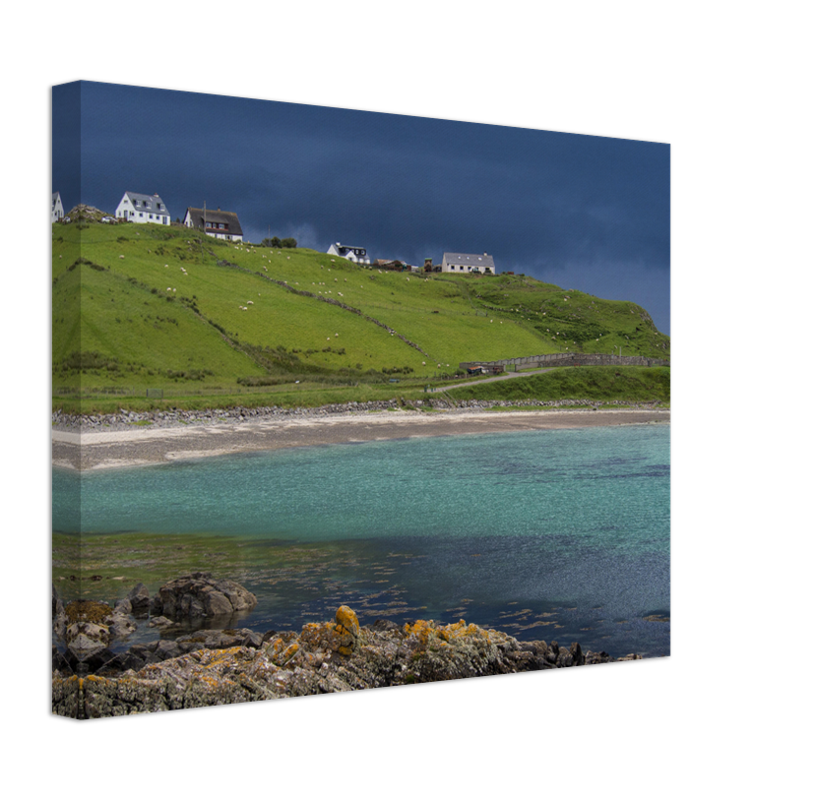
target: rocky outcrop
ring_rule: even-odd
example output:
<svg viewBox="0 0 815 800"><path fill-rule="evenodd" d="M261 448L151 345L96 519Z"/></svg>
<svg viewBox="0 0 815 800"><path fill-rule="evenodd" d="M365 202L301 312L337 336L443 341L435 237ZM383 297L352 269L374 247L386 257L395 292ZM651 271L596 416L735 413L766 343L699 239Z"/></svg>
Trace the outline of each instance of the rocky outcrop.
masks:
<svg viewBox="0 0 815 800"><path fill-rule="evenodd" d="M204 617L228 617L240 612L250 611L257 603L256 596L236 582L226 579L214 580L210 573L196 572L164 584L153 598L150 607L151 614L164 616L174 620Z"/></svg>
<svg viewBox="0 0 815 800"><path fill-rule="evenodd" d="M522 643L507 634L461 621L447 625L422 620L400 626L385 620L360 628L355 612L343 605L332 622L306 624L301 632L271 633L262 638L250 631L203 631L154 644L151 653L148 646L136 645L125 655L137 663L138 652L155 662L119 675L95 675L65 678L55 671L53 677L53 713L84 719L163 710L198 707L297 696L575 666L613 661L606 653L584 653L576 642L568 648L543 641ZM215 650L212 644L227 645Z"/></svg>
<svg viewBox="0 0 815 800"><path fill-rule="evenodd" d="M129 601L133 613L148 613L150 605L150 597L149 592L143 583L138 583L125 598Z"/></svg>
<svg viewBox="0 0 815 800"><path fill-rule="evenodd" d="M209 573L194 573L166 583L152 600L145 585L139 584L113 606L96 600L74 600L65 605L52 584L52 603L53 627L57 641L65 647L54 646L52 652L52 669L82 677L93 673L114 674L129 669L139 669L150 663L167 660L195 649L217 649L239 645L261 646L262 636L247 629L236 630L210 629L179 637L178 643L169 639L134 645L128 651L115 653L111 648L117 642L116 651L137 631L139 619L143 624L152 605L153 615L145 624L161 636L171 635L181 621L211 619L217 623L231 622L257 604L256 596L232 580L213 580ZM163 616L162 611L173 617Z"/></svg>

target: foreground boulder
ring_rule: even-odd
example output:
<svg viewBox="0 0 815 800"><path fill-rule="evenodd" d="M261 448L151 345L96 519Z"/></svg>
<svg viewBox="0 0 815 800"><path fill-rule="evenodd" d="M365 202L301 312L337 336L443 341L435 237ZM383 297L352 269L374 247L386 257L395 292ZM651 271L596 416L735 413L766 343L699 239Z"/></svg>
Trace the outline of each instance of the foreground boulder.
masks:
<svg viewBox="0 0 815 800"><path fill-rule="evenodd" d="M226 579L214 580L210 573L196 572L168 582L161 587L151 602L150 610L152 615L162 615L174 620L195 618L231 616L235 613L249 611L257 605L257 599L255 595L236 582Z"/></svg>
<svg viewBox="0 0 815 800"><path fill-rule="evenodd" d="M242 632L224 632L217 645L235 644L222 649L208 649L208 642L216 643L216 630L161 644L147 658L167 658L118 676L63 677L53 672L53 712L58 714L83 719L326 693L601 663L614 660L605 653L584 653L576 642L569 649L541 641L522 643L502 632L482 628L462 621L447 625L422 620L400 626L388 621L378 621L369 627L360 627L354 611L343 605L332 622L307 624L301 631L276 634L238 644Z"/></svg>

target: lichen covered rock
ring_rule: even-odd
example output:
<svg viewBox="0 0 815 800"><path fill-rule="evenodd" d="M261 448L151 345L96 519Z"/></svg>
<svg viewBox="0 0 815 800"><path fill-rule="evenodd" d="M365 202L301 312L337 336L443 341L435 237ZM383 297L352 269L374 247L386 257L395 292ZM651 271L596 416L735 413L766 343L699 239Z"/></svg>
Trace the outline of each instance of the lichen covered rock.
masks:
<svg viewBox="0 0 815 800"><path fill-rule="evenodd" d="M340 644L336 651L343 655L351 655L357 644L359 637L360 628L357 616L354 611L347 606L343 605L337 610L335 618L336 622L336 632L340 639Z"/></svg>
<svg viewBox="0 0 815 800"><path fill-rule="evenodd" d="M446 625L423 619L400 627L384 621L360 628L355 612L343 605L332 622L306 624L300 633L288 632L270 635L266 642L245 638L245 633L208 631L195 643L196 633L158 646L145 656L160 661L119 675L94 675L78 680L53 673L53 713L85 719L132 713L196 707L490 675L575 666L612 660L606 653L583 653L576 642L569 649L542 641L521 643L507 634L461 621ZM225 645L243 636L246 643L216 650L204 646L208 643Z"/></svg>

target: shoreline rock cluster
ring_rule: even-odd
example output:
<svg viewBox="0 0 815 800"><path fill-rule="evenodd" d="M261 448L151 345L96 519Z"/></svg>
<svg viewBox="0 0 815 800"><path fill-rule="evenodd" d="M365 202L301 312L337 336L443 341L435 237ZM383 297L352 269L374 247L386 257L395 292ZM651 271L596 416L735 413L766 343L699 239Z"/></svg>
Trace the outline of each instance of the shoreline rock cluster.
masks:
<svg viewBox="0 0 815 800"><path fill-rule="evenodd" d="M213 579L210 573L196 572L165 583L152 598L144 585L140 583L114 605L95 600L76 599L64 604L52 585L53 627L57 640L65 646L62 651L55 645L52 649L52 669L82 676L97 672L115 673L179 655L192 649L252 644L259 646L261 638L247 629L222 637L223 630L257 605L256 596L234 581ZM116 642L125 642L136 630L140 621L165 632L180 623L208 619L217 629L196 633L196 637L136 644L124 653L114 653L110 648Z"/></svg>
<svg viewBox="0 0 815 800"><path fill-rule="evenodd" d="M149 411L137 412L122 409L116 414L74 415L57 410L52 413L52 427L58 430L84 432L103 429L115 431L132 430L133 426L149 423L150 427L163 428L194 424L237 423L259 421L265 419L312 418L344 414L360 414L399 410L409 413L420 413L424 409L436 411L449 411L488 410L498 408L580 409L597 408L601 401L585 399L553 400L527 400L509 401L471 400L461 401L439 398L431 398L404 405L397 400L340 403L311 408L306 407L288 408L269 406L248 408L240 406L222 409ZM631 409L652 410L658 406L658 401L635 403L620 400L602 401L605 406L611 405Z"/></svg>
<svg viewBox="0 0 815 800"><path fill-rule="evenodd" d="M576 641L567 648L554 641L521 642L508 634L460 621L448 625L422 619L400 625L384 618L362 628L353 609L342 605L331 622L309 623L298 633L269 631L262 635L249 629L207 628L149 644L138 644L115 656L89 672L94 660L85 660L85 670L76 672L64 656L56 654L52 678L52 709L55 714L78 719L85 719L403 685L640 659L636 654L615 659L604 652L584 652ZM206 573L196 573L166 584L151 601L141 584L114 608L95 601L72 601L85 604L82 636L102 653L105 635L86 626L106 627L114 617L126 617L127 602L133 611L133 597L143 611L145 597L151 607L158 598L164 611L169 596L175 613L183 617L187 613L209 621L219 619L200 611L207 607L202 597L216 594L250 604L252 595L232 581L215 582ZM69 625L81 615L68 604L62 611ZM58 617L60 600L53 604Z"/></svg>

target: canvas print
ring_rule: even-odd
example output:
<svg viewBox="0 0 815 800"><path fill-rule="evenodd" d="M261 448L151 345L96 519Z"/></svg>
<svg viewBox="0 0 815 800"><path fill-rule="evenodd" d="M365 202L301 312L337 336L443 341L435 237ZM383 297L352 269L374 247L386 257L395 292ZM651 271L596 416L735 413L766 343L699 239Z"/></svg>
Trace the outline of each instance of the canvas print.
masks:
<svg viewBox="0 0 815 800"><path fill-rule="evenodd" d="M663 657L670 655L670 146L660 143L80 81L52 89L52 709L57 716L89 719Z"/></svg>

